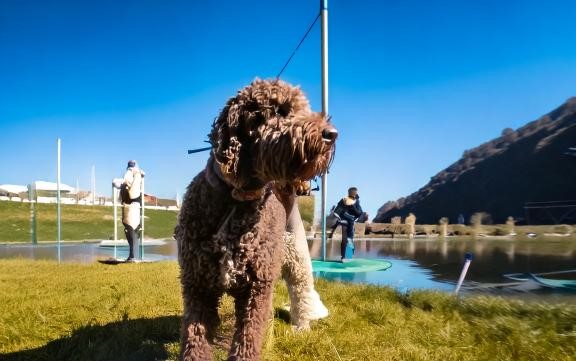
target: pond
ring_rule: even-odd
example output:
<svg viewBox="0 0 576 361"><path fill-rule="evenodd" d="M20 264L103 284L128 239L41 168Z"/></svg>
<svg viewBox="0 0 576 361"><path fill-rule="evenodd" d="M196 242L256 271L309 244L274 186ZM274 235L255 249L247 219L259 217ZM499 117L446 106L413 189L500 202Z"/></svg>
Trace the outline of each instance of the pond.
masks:
<svg viewBox="0 0 576 361"><path fill-rule="evenodd" d="M486 293L509 297L560 302L576 303L576 292L551 289L542 287L532 282L521 282L510 280L502 275L513 273L541 273L568 270L576 270L576 239L564 237L544 237L513 240L512 239L485 238L417 239L397 239L359 240L355 241L355 257L387 260L392 262L392 267L384 272L373 272L354 274L323 274L319 276L330 279L392 286L401 291L426 288L452 292L455 288L464 264L465 254L470 251L473 255L461 293ZM338 259L340 242L328 242L327 251L328 258ZM317 239L311 246L311 254L315 259L321 256L321 242Z"/></svg>
<svg viewBox="0 0 576 361"><path fill-rule="evenodd" d="M512 281L502 276L508 273L538 273L576 269L576 239L564 237L550 237L518 240L481 238L475 239L399 239L357 240L355 257L387 260L392 262L392 267L385 271L346 274L330 273L320 273L315 276L331 279L359 283L366 283L391 286L403 292L414 289L426 288L452 292L463 267L465 252L471 252L473 256L461 293L486 293L552 302L576 303L576 291L568 292L545 288L526 282ZM94 262L98 259L106 259L114 256L114 247L101 247L96 243L65 243L61 244L61 260L65 262ZM55 244L27 245L0 245L0 258L57 259L57 248ZM165 244L145 246L145 259L150 260L176 259L177 253L176 242L168 239ZM339 259L340 241L329 241L327 245L327 259ZM315 240L310 243L310 250L312 258L319 258L321 253L321 240ZM127 257L127 247L116 247L116 257L123 258Z"/></svg>

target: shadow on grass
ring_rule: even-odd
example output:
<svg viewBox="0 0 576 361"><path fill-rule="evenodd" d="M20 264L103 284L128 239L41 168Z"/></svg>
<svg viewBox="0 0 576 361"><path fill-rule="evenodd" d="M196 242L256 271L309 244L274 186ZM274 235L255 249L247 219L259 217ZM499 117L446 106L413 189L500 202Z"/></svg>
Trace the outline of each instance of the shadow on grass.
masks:
<svg viewBox="0 0 576 361"><path fill-rule="evenodd" d="M178 343L181 318L180 316L167 316L150 319L144 319L124 320L107 324L103 326L86 326L72 332L70 336L55 340L39 348L0 355L0 359L4 361L68 360L135 361L165 360L172 357L166 346L173 343Z"/></svg>
<svg viewBox="0 0 576 361"><path fill-rule="evenodd" d="M151 361L172 359L176 358L179 350L181 316L166 316L149 319L127 319L102 325L86 326L73 331L70 336L55 340L39 348L4 354L0 354L0 360L5 361L77 361L93 360L104 361ZM233 332L233 327L226 331L221 330L214 341L214 346L228 351ZM290 325L290 312L281 308L275 308L274 317Z"/></svg>
<svg viewBox="0 0 576 361"><path fill-rule="evenodd" d="M274 309L274 318L282 321L287 324L290 324L291 321L290 314L289 310L283 308L277 307L275 308Z"/></svg>

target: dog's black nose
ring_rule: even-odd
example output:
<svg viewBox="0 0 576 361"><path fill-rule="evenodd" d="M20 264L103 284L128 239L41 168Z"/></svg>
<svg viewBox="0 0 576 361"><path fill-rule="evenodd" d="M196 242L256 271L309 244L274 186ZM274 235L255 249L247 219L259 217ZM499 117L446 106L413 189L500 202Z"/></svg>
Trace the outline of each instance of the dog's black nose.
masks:
<svg viewBox="0 0 576 361"><path fill-rule="evenodd" d="M335 142L338 136L338 131L333 127L327 127L329 128L325 128L322 132L322 137L324 141L331 143Z"/></svg>

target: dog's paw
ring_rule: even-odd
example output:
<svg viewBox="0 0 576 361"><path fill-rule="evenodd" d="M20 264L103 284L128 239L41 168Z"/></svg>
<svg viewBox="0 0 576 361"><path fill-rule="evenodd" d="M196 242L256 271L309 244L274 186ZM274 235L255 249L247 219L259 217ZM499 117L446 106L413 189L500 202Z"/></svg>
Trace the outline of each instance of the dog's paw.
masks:
<svg viewBox="0 0 576 361"><path fill-rule="evenodd" d="M310 313L310 319L312 320L316 320L324 318L328 316L329 312L321 300L319 294L314 290L313 289L310 293L310 297L312 301L312 309Z"/></svg>

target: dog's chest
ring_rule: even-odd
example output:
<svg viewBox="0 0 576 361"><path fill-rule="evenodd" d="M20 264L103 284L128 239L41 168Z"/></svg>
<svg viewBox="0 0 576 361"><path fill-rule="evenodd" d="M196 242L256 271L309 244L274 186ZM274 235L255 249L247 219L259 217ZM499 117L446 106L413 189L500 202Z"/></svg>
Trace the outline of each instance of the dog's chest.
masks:
<svg viewBox="0 0 576 361"><path fill-rule="evenodd" d="M225 289L231 289L245 284L251 281L250 263L253 261L253 257L246 257L250 253L255 253L249 249L254 247L250 244L239 244L228 247L224 247L220 250L222 251L219 261L220 277L221 286ZM249 233L250 237L253 234Z"/></svg>
<svg viewBox="0 0 576 361"><path fill-rule="evenodd" d="M280 261L285 223L277 221L278 217L272 217L267 213L258 213L246 218L246 214L239 218L232 216L222 225L214 237L214 242L218 247L217 252L218 256L219 280L222 287L227 290L239 287L256 282L273 280L277 276L276 267Z"/></svg>

